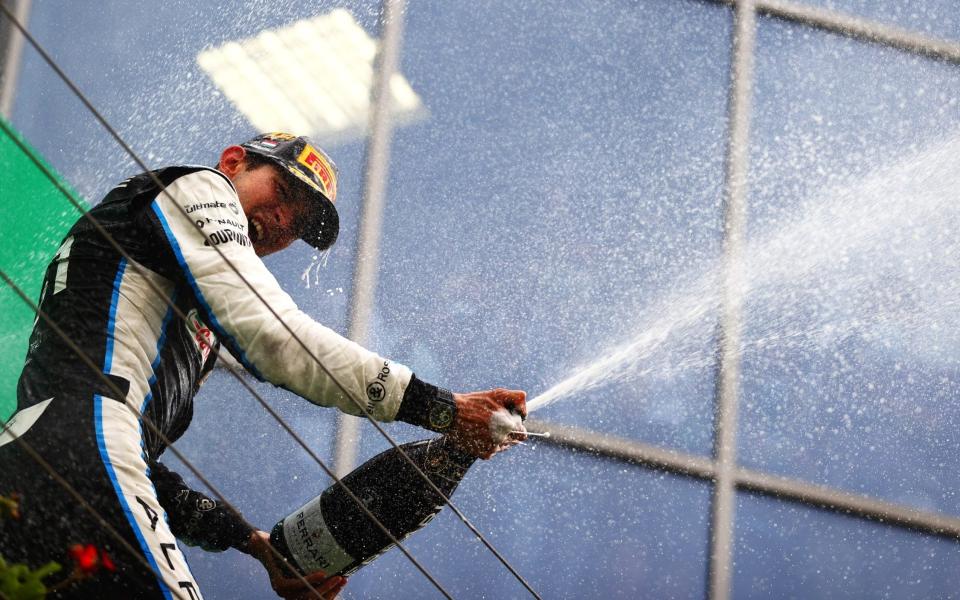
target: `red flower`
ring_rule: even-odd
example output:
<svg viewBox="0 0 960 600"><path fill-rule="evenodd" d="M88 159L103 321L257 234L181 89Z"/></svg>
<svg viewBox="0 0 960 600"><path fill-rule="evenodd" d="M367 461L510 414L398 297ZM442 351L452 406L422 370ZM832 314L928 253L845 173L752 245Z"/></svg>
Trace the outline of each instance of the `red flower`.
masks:
<svg viewBox="0 0 960 600"><path fill-rule="evenodd" d="M92 544L80 545L82 544L75 544L68 549L70 557L76 562L75 570L84 575L89 575L94 573L101 567L109 571L116 571L115 564L106 552L98 548Z"/></svg>
<svg viewBox="0 0 960 600"><path fill-rule="evenodd" d="M94 573L101 567L112 572L117 570L115 564L104 550L98 548L92 544L80 545L82 544L75 544L69 548L69 554L76 564L76 569L82 573L88 575Z"/></svg>
<svg viewBox="0 0 960 600"><path fill-rule="evenodd" d="M101 568L110 571L116 571L115 564L106 552L92 544L74 544L67 549L68 554L75 564L69 576L53 585L46 588L47 592L53 593L70 588L78 583L91 577ZM52 562L58 571L61 565ZM0 592L0 597L4 596Z"/></svg>
<svg viewBox="0 0 960 600"><path fill-rule="evenodd" d="M76 568L84 574L93 574L98 568L99 564L99 560L97 548L91 544L82 545L76 544L69 548L69 554L76 564Z"/></svg>

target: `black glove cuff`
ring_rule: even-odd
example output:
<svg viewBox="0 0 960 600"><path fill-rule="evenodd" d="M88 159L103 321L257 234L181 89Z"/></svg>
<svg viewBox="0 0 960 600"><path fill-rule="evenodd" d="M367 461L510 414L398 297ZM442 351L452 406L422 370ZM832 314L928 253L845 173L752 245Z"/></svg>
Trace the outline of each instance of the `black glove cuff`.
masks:
<svg viewBox="0 0 960 600"><path fill-rule="evenodd" d="M432 431L443 433L450 430L456 419L457 410L455 401L451 392L420 380L413 374L405 392L396 419L408 423L422 427Z"/></svg>

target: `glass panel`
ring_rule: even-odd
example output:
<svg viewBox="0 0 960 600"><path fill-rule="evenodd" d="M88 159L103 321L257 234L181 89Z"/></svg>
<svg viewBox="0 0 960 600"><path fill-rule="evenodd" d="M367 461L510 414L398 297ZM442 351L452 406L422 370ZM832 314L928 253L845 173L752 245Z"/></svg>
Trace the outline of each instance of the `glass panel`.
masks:
<svg viewBox="0 0 960 600"><path fill-rule="evenodd" d="M955 541L929 536L876 523L742 493L739 499L733 589L737 599L798 598L953 598L960 582L960 548Z"/></svg>
<svg viewBox="0 0 960 600"><path fill-rule="evenodd" d="M907 30L923 32L936 37L956 40L960 40L960 20L958 16L956 3L952 0L913 0L906 2L899 0L800 0L806 4L812 4L875 20Z"/></svg>
<svg viewBox="0 0 960 600"><path fill-rule="evenodd" d="M697 452L710 452L714 315L700 304L704 267L719 255L723 145L731 13L726 7L674 1L646 1L637 3L558 2L512 3L410 4L403 69L431 113L427 122L398 131L394 147L381 272L378 333L391 352L425 377L459 389L511 386L540 394L589 365L603 364L591 385L579 385L536 415ZM630 348L617 359L603 358L624 345Z"/></svg>
<svg viewBox="0 0 960 600"><path fill-rule="evenodd" d="M957 303L960 204L955 201L960 182L960 113L956 100L960 91L960 68L771 20L760 20L750 199L749 268L752 280L747 302L740 454L746 464L927 509L960 513L958 466L960 407L955 400L960 392L960 307Z"/></svg>

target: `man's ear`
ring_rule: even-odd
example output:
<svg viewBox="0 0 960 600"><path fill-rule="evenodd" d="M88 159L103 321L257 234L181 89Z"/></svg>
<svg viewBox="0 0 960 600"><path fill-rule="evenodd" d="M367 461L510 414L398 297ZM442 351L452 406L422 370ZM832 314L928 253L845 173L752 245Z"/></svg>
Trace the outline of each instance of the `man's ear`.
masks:
<svg viewBox="0 0 960 600"><path fill-rule="evenodd" d="M222 152L218 166L219 170L231 178L244 169L245 164L246 150L242 147L238 145L234 145L227 148Z"/></svg>

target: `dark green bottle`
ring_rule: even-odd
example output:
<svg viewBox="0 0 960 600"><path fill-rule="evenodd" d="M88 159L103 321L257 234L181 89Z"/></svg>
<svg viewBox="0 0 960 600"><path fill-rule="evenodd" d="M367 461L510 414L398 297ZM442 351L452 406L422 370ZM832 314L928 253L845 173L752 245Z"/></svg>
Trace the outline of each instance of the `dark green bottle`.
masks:
<svg viewBox="0 0 960 600"><path fill-rule="evenodd" d="M329 575L350 575L394 545L389 538L362 510L338 483L334 483L319 495L277 523L270 534L271 544L304 575L321 569ZM369 460L343 478L343 482L399 541L425 526L446 504L427 484L394 447ZM413 442L400 446L446 496L450 497L470 467L476 459L454 448L446 436L435 439Z"/></svg>

